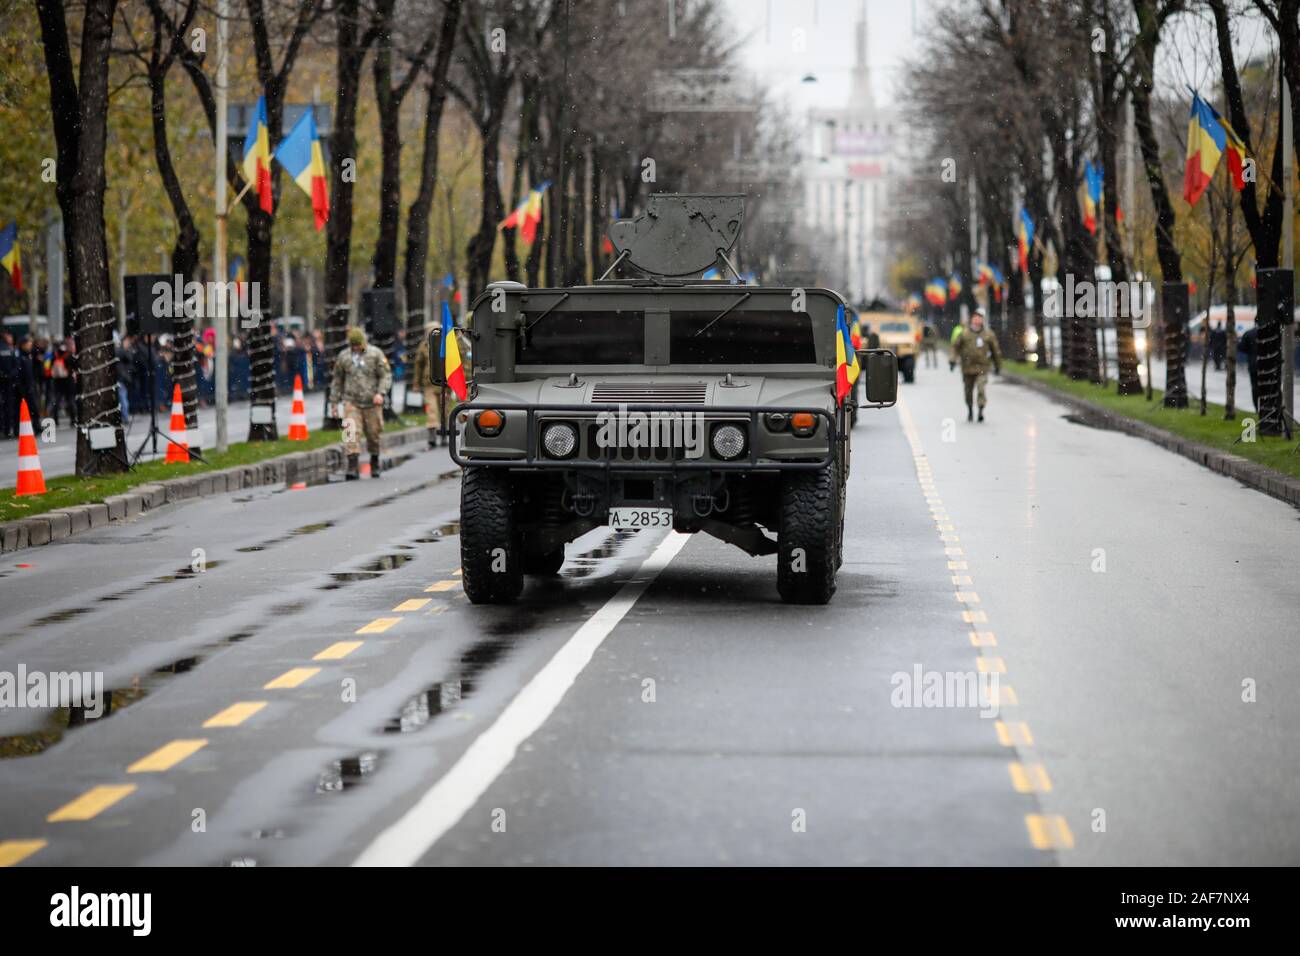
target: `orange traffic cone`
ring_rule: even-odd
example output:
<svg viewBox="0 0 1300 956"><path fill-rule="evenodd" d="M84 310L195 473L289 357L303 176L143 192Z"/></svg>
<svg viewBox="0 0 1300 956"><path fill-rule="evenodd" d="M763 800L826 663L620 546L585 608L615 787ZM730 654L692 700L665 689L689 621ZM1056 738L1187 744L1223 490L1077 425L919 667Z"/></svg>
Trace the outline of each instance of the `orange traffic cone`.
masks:
<svg viewBox="0 0 1300 956"><path fill-rule="evenodd" d="M296 375L294 381L294 387L288 440L307 440L308 436L302 380L300 375Z"/></svg>
<svg viewBox="0 0 1300 956"><path fill-rule="evenodd" d="M174 386L169 432L172 440L168 442L165 459L166 463L184 463L190 461L187 429L180 386L177 382Z"/></svg>
<svg viewBox="0 0 1300 956"><path fill-rule="evenodd" d="M20 420L18 446L18 466L15 496L42 494L47 492L40 463L30 415L25 398L20 404Z"/></svg>

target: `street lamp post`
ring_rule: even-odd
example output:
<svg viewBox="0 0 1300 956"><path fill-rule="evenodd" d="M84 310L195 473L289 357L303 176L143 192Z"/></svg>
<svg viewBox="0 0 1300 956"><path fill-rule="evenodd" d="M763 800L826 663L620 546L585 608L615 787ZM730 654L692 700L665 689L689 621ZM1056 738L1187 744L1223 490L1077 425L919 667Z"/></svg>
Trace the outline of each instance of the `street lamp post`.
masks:
<svg viewBox="0 0 1300 956"><path fill-rule="evenodd" d="M217 14L217 60L216 107L215 208L214 281L224 283L227 279L226 248L227 80L228 0L219 0ZM213 317L215 332L215 347L214 351L215 381L216 452L220 454L228 451L228 385L229 323L226 306L227 296L219 296L220 302Z"/></svg>

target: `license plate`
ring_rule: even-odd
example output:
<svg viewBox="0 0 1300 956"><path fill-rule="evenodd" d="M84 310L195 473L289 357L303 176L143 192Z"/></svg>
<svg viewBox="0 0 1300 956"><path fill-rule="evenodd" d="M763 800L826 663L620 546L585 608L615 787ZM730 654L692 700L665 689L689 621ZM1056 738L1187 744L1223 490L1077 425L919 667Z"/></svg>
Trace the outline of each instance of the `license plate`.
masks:
<svg viewBox="0 0 1300 956"><path fill-rule="evenodd" d="M672 529L673 525L673 511L669 508L652 508L616 507L609 510L608 527L625 529L658 528Z"/></svg>

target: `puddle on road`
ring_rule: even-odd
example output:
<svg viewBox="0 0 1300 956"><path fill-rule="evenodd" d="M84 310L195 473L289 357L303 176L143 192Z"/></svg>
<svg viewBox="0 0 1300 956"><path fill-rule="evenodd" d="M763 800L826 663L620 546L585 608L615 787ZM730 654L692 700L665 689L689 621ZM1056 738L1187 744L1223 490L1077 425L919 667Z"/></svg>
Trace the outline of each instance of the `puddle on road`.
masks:
<svg viewBox="0 0 1300 956"><path fill-rule="evenodd" d="M96 604L115 602L151 587L183 580L191 580L222 565L223 560L206 561L205 572L196 572L190 567L183 568L171 574L156 577L139 585L116 592L103 595L96 599ZM81 616L95 610L95 604L57 610L28 624L29 629L64 622Z"/></svg>
<svg viewBox="0 0 1300 956"><path fill-rule="evenodd" d="M329 573L330 582L318 586L318 590L336 590L350 583L376 578L387 572L401 567L413 559L414 555L398 553L389 553L381 556L355 569Z"/></svg>
<svg viewBox="0 0 1300 956"><path fill-rule="evenodd" d="M334 793L344 791L362 783L377 771L382 752L367 751L360 754L332 761L328 768L319 775L316 785L316 793Z"/></svg>
<svg viewBox="0 0 1300 956"><path fill-rule="evenodd" d="M595 548L579 554L566 557L566 562L559 573L562 578L578 579L595 576L603 568L606 574L614 572L615 563L611 559L618 555L626 543L640 532L632 530L618 530Z"/></svg>
<svg viewBox="0 0 1300 956"><path fill-rule="evenodd" d="M299 527L291 530L284 534L251 546L246 546L235 549L237 553L248 553L262 551L277 544L290 540L295 537L318 533L334 526L335 521L323 521Z"/></svg>
<svg viewBox="0 0 1300 956"><path fill-rule="evenodd" d="M462 654L457 672L454 676L429 686L404 702L396 714L388 720L383 728L383 733L409 733L425 728L436 716L453 710L474 693L484 672L501 661L515 645L516 641L495 637L474 644ZM500 633L514 633L504 629Z"/></svg>

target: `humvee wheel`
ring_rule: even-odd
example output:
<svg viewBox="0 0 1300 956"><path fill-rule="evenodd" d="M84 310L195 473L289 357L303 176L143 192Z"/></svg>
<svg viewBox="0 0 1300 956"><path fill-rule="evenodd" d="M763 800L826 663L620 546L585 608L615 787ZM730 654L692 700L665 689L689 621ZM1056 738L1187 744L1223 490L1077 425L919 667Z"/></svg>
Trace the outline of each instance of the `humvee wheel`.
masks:
<svg viewBox="0 0 1300 956"><path fill-rule="evenodd" d="M515 523L513 491L509 474L497 469L468 467L464 471L461 490L461 556L463 589L473 604L509 604L520 594L523 584L523 559L521 542Z"/></svg>
<svg viewBox="0 0 1300 956"><path fill-rule="evenodd" d="M555 576L564 563L565 553L564 547L560 546L552 551L543 553L535 553L527 556L524 561L523 572L528 575L541 576Z"/></svg>
<svg viewBox="0 0 1300 956"><path fill-rule="evenodd" d="M837 466L833 463L820 471L790 472L783 475L780 524L778 536L778 561L777 588L784 602L796 604L827 604L835 591L835 576L838 564L840 499L841 491Z"/></svg>

